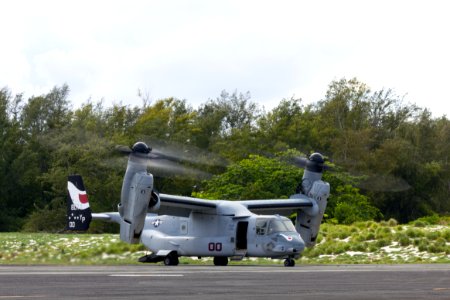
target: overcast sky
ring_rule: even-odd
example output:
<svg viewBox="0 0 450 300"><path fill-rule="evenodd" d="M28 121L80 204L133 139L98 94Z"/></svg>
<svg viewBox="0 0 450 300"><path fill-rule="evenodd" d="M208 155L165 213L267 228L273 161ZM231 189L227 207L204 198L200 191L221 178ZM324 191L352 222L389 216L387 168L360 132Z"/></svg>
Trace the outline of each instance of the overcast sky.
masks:
<svg viewBox="0 0 450 300"><path fill-rule="evenodd" d="M106 104L121 102L126 105L141 105L138 89L153 100L169 97L185 99L194 106L219 96L222 90L244 92L250 91L253 100L270 109L277 105L281 99L294 96L303 99L305 103L315 102L323 98L330 82L344 77L348 79L356 77L374 90L390 88L405 101L429 108L435 117L445 114L450 115L449 77L450 67L450 1L402 1L398 0L354 1L261 1L224 1L220 0L198 1L132 1L66 0L48 1L2 0L0 4L0 87L8 86L14 94L23 92L26 96L46 94L53 87L67 83L71 89L70 100L76 107L90 98L95 102L103 98Z"/></svg>

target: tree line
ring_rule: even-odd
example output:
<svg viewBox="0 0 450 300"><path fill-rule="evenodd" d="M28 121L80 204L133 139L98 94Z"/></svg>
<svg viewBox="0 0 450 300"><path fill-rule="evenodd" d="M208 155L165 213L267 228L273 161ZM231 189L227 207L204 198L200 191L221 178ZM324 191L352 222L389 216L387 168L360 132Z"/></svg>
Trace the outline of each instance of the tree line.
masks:
<svg viewBox="0 0 450 300"><path fill-rule="evenodd" d="M219 97L208 100L194 109L186 100L168 98L151 102L145 100L141 106L115 104L106 108L102 102L87 101L75 110L69 100L70 88L66 85L55 87L46 94L25 99L22 94L14 94L7 88L0 89L0 231L27 230L55 230L62 226L65 211L66 185L67 175L77 173L83 175L90 197L91 206L94 211L115 211L119 199L122 178L127 160L114 151L117 145L130 145L141 139L152 145L194 158L180 166L181 162L172 162L172 171L155 166L155 186L161 192L210 198L233 199L246 199L285 197L294 192L303 171L291 163L290 157L320 152L325 155L332 170L325 172L325 178L331 183L332 195L326 213L329 221L344 223L360 220L394 218L403 223L428 214L448 214L450 206L449 194L450 184L449 160L450 150L450 123L446 116L434 119L428 110L402 101L391 89L373 91L365 84L355 79L343 79L331 82L322 100L307 105L297 98L282 99L274 109L266 111L246 93L223 91Z"/></svg>

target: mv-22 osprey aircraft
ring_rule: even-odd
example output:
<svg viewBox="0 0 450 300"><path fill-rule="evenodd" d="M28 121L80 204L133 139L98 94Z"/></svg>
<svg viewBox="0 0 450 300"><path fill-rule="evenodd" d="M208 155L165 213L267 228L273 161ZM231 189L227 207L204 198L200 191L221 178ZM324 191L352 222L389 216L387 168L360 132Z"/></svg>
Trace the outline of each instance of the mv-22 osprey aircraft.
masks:
<svg viewBox="0 0 450 300"><path fill-rule="evenodd" d="M68 201L67 230L87 230L91 219L120 223L120 240L129 243L143 243L152 253L142 257L138 261L145 262L158 262L163 261L165 265L178 265L180 256L212 257L215 265L226 266L229 259L240 260L245 257L266 257L280 259L285 259L284 266L293 267L304 248L314 246L331 189L328 183L321 180L325 161L320 153L313 153L306 162L303 178L295 194L286 199L250 200L243 201L209 200L164 194L158 194L154 189L153 175L147 172L147 160L151 149L144 142L138 142L130 150L127 168L123 182L118 212L91 213L87 196L81 177L77 175L69 176L68 185L69 196ZM297 213L295 226L286 216Z"/></svg>

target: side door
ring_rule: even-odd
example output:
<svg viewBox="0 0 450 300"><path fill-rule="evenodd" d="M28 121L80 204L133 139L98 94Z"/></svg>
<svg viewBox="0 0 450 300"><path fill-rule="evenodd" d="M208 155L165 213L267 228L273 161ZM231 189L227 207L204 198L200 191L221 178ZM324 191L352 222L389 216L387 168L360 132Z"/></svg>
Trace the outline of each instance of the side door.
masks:
<svg viewBox="0 0 450 300"><path fill-rule="evenodd" d="M247 250L247 242L248 226L249 222L247 221L239 221L237 224L235 244L236 248L237 251Z"/></svg>

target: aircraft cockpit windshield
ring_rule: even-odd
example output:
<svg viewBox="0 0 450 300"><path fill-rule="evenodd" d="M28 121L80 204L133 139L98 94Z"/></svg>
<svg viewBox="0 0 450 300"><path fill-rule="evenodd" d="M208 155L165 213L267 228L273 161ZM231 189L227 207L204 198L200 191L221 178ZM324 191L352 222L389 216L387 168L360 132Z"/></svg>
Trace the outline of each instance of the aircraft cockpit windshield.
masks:
<svg viewBox="0 0 450 300"><path fill-rule="evenodd" d="M296 231L294 226L291 221L287 219L283 220L283 219L260 219L256 221L256 234L259 235L271 234L279 232L289 232Z"/></svg>

